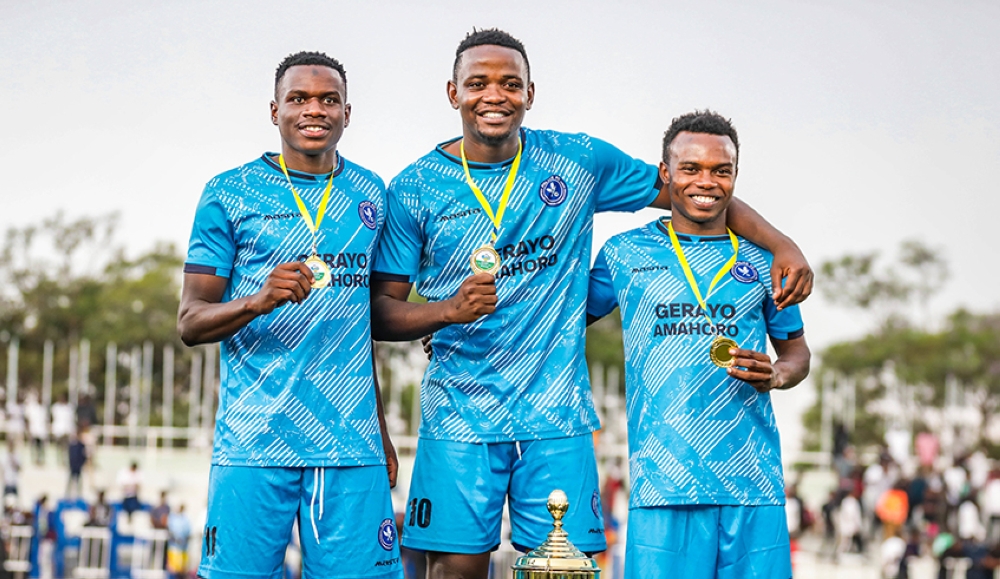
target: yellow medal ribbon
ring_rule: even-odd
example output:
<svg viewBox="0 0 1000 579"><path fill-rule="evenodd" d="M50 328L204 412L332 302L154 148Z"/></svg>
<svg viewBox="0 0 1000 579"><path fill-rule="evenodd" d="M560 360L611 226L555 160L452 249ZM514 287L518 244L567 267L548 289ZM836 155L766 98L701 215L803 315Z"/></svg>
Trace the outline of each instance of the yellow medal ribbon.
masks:
<svg viewBox="0 0 1000 579"><path fill-rule="evenodd" d="M739 244L738 240L731 230L727 227L727 232L730 238L734 252L730 258L715 275L703 299L690 266L686 258L677 236L673 228L671 220L667 227L671 242L688 282L694 293L702 310L703 314L708 321L710 325L714 326L714 323L708 315L708 310L705 299L710 296L715 286L734 265L737 258Z"/></svg>
<svg viewBox="0 0 1000 579"><path fill-rule="evenodd" d="M336 165L331 171L331 175L318 208L315 223L312 217L299 194L297 192L293 185L282 155L279 155L279 164L287 180L301 215L313 237L312 251L314 255L317 254L317 234L328 204L332 188L333 179L336 172Z"/></svg>
<svg viewBox="0 0 1000 579"><path fill-rule="evenodd" d="M507 178L497 210L495 214L490 204L472 178L464 148L464 138L460 144L460 150L463 167L468 184L494 226L490 240L495 243L498 237L498 232L515 180L522 154L522 144L519 136L518 145L518 150Z"/></svg>

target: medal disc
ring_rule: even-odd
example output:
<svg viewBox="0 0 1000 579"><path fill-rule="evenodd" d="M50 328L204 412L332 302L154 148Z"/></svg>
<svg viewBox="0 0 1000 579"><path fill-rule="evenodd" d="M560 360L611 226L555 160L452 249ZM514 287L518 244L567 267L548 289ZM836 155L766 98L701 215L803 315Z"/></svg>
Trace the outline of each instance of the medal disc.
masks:
<svg viewBox="0 0 1000 579"><path fill-rule="evenodd" d="M738 344L734 341L728 338L718 337L713 342L710 349L710 356L713 363L719 367L726 368L732 366L734 361L733 356L728 352L732 348L738 348Z"/></svg>
<svg viewBox="0 0 1000 579"><path fill-rule="evenodd" d="M314 276L314 280L311 286L315 289L327 287L330 280L330 270L328 265L316 255L313 255L305 261L306 266L311 270Z"/></svg>
<svg viewBox="0 0 1000 579"><path fill-rule="evenodd" d="M490 245L485 245L476 249L472 254L470 260L472 268L475 273L488 273L496 275L500 268L500 254Z"/></svg>

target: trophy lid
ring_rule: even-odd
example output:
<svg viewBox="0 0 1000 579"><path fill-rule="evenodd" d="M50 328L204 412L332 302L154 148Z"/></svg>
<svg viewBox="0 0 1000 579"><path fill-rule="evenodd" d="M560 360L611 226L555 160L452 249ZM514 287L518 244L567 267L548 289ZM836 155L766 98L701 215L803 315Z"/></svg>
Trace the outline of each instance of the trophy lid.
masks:
<svg viewBox="0 0 1000 579"><path fill-rule="evenodd" d="M548 533L546 541L539 547L518 558L512 568L516 578L527 572L553 572L575 577L598 577L600 572L595 560L580 551L569 541L567 533L563 528L562 519L569 507L568 497L562 490L556 489L549 495L547 507L554 521L553 529Z"/></svg>

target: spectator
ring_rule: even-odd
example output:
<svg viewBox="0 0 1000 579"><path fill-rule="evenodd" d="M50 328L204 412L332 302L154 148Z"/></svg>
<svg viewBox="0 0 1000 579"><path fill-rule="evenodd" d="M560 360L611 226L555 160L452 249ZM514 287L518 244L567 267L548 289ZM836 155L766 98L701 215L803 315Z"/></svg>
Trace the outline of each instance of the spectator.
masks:
<svg viewBox="0 0 1000 579"><path fill-rule="evenodd" d="M855 547L859 553L864 551L863 524L861 504L859 500L860 491L856 488L852 493L845 496L840 503L835 520L837 536L837 542L836 555L838 556Z"/></svg>
<svg viewBox="0 0 1000 579"><path fill-rule="evenodd" d="M170 512L170 508L167 499L167 491L161 491L159 504L154 507L150 512L151 518L151 523L154 529L167 529Z"/></svg>
<svg viewBox="0 0 1000 579"><path fill-rule="evenodd" d="M94 503L89 508L88 512L89 516L85 526L94 527L109 527L112 515L112 510L106 501L104 491L100 490Z"/></svg>
<svg viewBox="0 0 1000 579"><path fill-rule="evenodd" d="M68 458L69 476L66 489L66 497L71 498L82 496L82 490L81 473L87 461L87 450L84 444L75 434L71 434L70 441L67 452Z"/></svg>
<svg viewBox="0 0 1000 579"><path fill-rule="evenodd" d="M987 540L989 544L997 544L1000 540L1000 470L993 470L990 474L988 481L981 491L979 499L983 517L986 524L987 536Z"/></svg>
<svg viewBox="0 0 1000 579"><path fill-rule="evenodd" d="M66 461L66 455L71 436L75 434L75 422L74 411L67 401L66 395L62 394L58 398L56 403L52 405L51 411L52 425L51 431L53 439L56 445L58 455L61 457L61 460Z"/></svg>
<svg viewBox="0 0 1000 579"><path fill-rule="evenodd" d="M172 578L179 579L185 577L187 572L187 551L192 529L191 523L185 512L185 507L182 503L176 512L168 515L167 526L169 534L169 539L167 557L167 568Z"/></svg>
<svg viewBox="0 0 1000 579"><path fill-rule="evenodd" d="M15 449L19 447L23 439L25 431L23 395L18 395L16 399L9 401L6 409L7 413L7 419L6 424L8 441L12 441Z"/></svg>
<svg viewBox="0 0 1000 579"><path fill-rule="evenodd" d="M15 446L15 440L9 437L6 442L7 450L3 458L2 467L2 476L4 484L4 496L12 495L16 497L18 494L18 486L19 474L21 466L17 454Z"/></svg>
<svg viewBox="0 0 1000 579"><path fill-rule="evenodd" d="M96 409L90 396L85 393L79 400L76 410L76 416L78 431L82 432L95 426L98 422Z"/></svg>
<svg viewBox="0 0 1000 579"><path fill-rule="evenodd" d="M132 461L128 469L124 469L118 473L117 481L123 497L122 506L130 521L132 513L143 508L139 499L140 490L142 483L142 475L138 468L138 462Z"/></svg>
<svg viewBox="0 0 1000 579"><path fill-rule="evenodd" d="M973 491L966 494L961 500L957 508L957 533L960 540L964 541L983 542L986 534L981 521L979 508L976 502L976 493Z"/></svg>
<svg viewBox="0 0 1000 579"><path fill-rule="evenodd" d="M900 529L897 527L892 534L883 541L880 547L880 557L882 576L885 579L897 579L906 554L907 544L905 540L899 536Z"/></svg>
<svg viewBox="0 0 1000 579"><path fill-rule="evenodd" d="M46 408L37 400L37 396L32 392L28 397L24 407L24 413L31 445L34 464L40 466L44 464L45 447L47 442L48 434L48 418Z"/></svg>
<svg viewBox="0 0 1000 579"><path fill-rule="evenodd" d="M939 531L944 523L946 512L946 501L944 493L944 488L940 476L932 472L928 477L924 498L923 507L923 517L926 524L926 531L929 539L933 540L937 536Z"/></svg>
<svg viewBox="0 0 1000 579"><path fill-rule="evenodd" d="M884 492L879 498L874 511L883 526L883 540L895 537L905 545L905 541L899 536L899 530L906 521L909 510L907 493L905 489L906 485L904 481L899 481L892 488Z"/></svg>

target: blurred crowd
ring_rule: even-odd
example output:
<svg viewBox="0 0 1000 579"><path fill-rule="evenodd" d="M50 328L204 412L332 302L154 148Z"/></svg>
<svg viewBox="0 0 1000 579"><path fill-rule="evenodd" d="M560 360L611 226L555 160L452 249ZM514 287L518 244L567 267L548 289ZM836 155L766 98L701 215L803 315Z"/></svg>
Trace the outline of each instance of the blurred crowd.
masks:
<svg viewBox="0 0 1000 579"><path fill-rule="evenodd" d="M867 461L860 460L853 446L845 444L834 451L833 464L837 483L824 502L810 509L804 505L794 484L788 485L786 510L793 543L810 531L820 535L819 556L835 561L859 553L880 564L885 579L908 578L912 558L928 555L937 559L940 579L951 578L956 567L964 569L967 579L992 578L1000 564L1000 470L979 450L951 458L940 456L938 439L933 433L925 432L915 436L913 454L882 448Z"/></svg>

